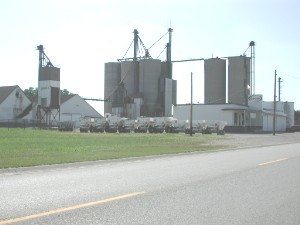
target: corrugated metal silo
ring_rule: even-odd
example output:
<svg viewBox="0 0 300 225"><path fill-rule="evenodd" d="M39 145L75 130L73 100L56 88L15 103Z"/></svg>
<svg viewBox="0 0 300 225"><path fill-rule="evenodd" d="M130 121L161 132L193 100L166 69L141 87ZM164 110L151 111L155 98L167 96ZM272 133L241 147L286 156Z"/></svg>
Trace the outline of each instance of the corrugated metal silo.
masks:
<svg viewBox="0 0 300 225"><path fill-rule="evenodd" d="M143 96L144 100L144 112L145 112L150 116L155 116L155 114L160 106L158 102L159 88L159 80L161 73L161 61L157 59L146 59L139 61L139 89L141 92Z"/></svg>
<svg viewBox="0 0 300 225"><path fill-rule="evenodd" d="M105 71L104 84L105 88L104 93L104 98L109 100L109 102L105 102L104 105L104 113L112 113L112 105L116 103L119 99L120 97L117 92L118 86L121 80L121 63L115 62L108 62L110 63L105 63Z"/></svg>
<svg viewBox="0 0 300 225"><path fill-rule="evenodd" d="M247 105L248 105L248 100L249 90L247 90L247 85L249 85L250 81L250 74L249 70L250 66L250 58L248 57L241 56L238 56L234 57L229 57L228 60L228 103Z"/></svg>
<svg viewBox="0 0 300 225"><path fill-rule="evenodd" d="M210 59L204 60L204 103L207 104L222 104L226 103L226 60L221 59L217 58L214 58Z"/></svg>

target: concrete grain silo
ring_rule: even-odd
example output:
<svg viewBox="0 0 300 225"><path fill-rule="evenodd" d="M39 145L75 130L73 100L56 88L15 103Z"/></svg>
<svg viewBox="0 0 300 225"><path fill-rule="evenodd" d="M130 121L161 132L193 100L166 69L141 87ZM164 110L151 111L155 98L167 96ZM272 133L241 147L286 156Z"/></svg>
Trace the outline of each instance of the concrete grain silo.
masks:
<svg viewBox="0 0 300 225"><path fill-rule="evenodd" d="M104 103L104 112L107 113L111 113L113 105L115 107L119 105L121 106L123 97L119 96L118 90L116 90L120 87L118 86L121 80L121 63L117 62L108 62L110 63L105 63L105 67L104 86L105 86L104 93L104 99L107 99L108 101Z"/></svg>
<svg viewBox="0 0 300 225"><path fill-rule="evenodd" d="M121 62L121 80L123 81L125 90L126 91L126 95L132 98L135 97L135 96L137 92L135 85L135 81L134 68L134 65L139 62L129 61L125 61Z"/></svg>
<svg viewBox="0 0 300 225"><path fill-rule="evenodd" d="M241 56L237 56L235 57L229 57L228 60L228 103L239 104L244 105L248 105L248 100L249 91L247 88L248 85L250 85L250 59L249 57Z"/></svg>
<svg viewBox="0 0 300 225"><path fill-rule="evenodd" d="M148 50L142 42L137 30L134 30L133 50L134 50L133 58L126 58L118 59L119 63L109 63L105 64L105 99L106 99L112 102L105 102L104 113L111 113L129 118L134 119L140 116L158 116L171 115L172 111L172 104L176 104L176 95L177 85L176 81L172 80L171 44L171 35L172 29L168 29L169 41L167 45L167 62L161 62L161 60L152 58ZM139 56L141 47L145 54Z"/></svg>
<svg viewBox="0 0 300 225"><path fill-rule="evenodd" d="M147 114L153 116L154 116L158 109L158 99L159 83L159 79L161 75L161 61L157 59L144 59L139 61L139 89L142 94L144 101L143 111Z"/></svg>
<svg viewBox="0 0 300 225"><path fill-rule="evenodd" d="M204 60L204 104L222 104L226 103L226 60L221 59L217 58L214 58L210 59Z"/></svg>

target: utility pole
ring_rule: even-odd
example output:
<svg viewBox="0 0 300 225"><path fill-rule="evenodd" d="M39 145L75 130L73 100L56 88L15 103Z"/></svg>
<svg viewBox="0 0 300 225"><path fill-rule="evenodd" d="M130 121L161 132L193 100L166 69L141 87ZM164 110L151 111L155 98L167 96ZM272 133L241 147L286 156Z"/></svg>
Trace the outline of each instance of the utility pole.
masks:
<svg viewBox="0 0 300 225"><path fill-rule="evenodd" d="M138 65L137 62L138 46L139 42L138 44L139 36L138 37L139 32L135 29L134 30L134 50L133 65L134 69L133 67L134 86L134 93L136 97L139 93L139 78L137 69Z"/></svg>
<svg viewBox="0 0 300 225"><path fill-rule="evenodd" d="M253 95L251 94L255 95L255 43L256 42L252 41L249 44L250 49L251 47L251 55L250 72L250 94Z"/></svg>
<svg viewBox="0 0 300 225"><path fill-rule="evenodd" d="M278 80L278 89L279 103L281 100L281 84L283 81L281 80L283 79L279 77Z"/></svg>
<svg viewBox="0 0 300 225"><path fill-rule="evenodd" d="M168 78L171 78L172 80L172 61L171 56L172 36L173 29L171 28L168 29L169 35L169 43L167 43L167 59L168 73L167 71L168 75Z"/></svg>
<svg viewBox="0 0 300 225"><path fill-rule="evenodd" d="M275 73L274 86L274 104L273 119L273 136L275 136L276 119L276 81L277 73L275 69Z"/></svg>
<svg viewBox="0 0 300 225"><path fill-rule="evenodd" d="M193 106L192 108L193 102L193 74L191 71L191 100L190 115L190 135L191 137L193 132L192 125L192 121L193 119L192 117L193 113L192 115Z"/></svg>

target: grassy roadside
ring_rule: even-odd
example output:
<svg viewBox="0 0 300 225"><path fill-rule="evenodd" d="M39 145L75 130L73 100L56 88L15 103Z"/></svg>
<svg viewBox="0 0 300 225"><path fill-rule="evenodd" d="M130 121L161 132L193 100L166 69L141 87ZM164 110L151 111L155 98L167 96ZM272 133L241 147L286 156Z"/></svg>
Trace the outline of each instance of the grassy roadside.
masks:
<svg viewBox="0 0 300 225"><path fill-rule="evenodd" d="M182 134L113 134L63 132L42 130L22 129L10 129L0 128L0 168L17 167L56 164L74 162L112 159L155 155L168 154L184 152L201 151L220 149L224 147L219 145L212 145L210 141L221 137L214 135L204 135L198 134L191 136Z"/></svg>

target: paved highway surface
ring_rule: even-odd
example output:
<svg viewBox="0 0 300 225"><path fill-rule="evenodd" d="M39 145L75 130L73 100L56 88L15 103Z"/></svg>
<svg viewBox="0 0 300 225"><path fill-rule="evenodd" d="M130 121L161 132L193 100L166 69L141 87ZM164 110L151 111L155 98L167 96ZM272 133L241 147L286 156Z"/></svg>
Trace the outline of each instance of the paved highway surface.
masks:
<svg viewBox="0 0 300 225"><path fill-rule="evenodd" d="M196 153L100 162L83 163L27 168L0 170L0 225L9 224L128 224L148 224L155 225L175 224L200 225L300 225L300 143L280 145L204 153Z"/></svg>

